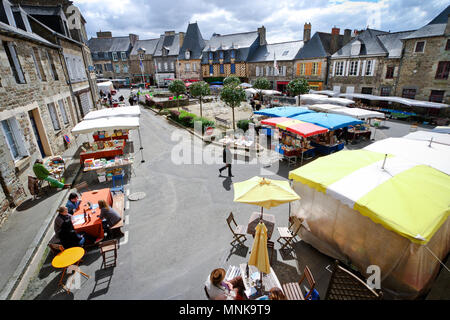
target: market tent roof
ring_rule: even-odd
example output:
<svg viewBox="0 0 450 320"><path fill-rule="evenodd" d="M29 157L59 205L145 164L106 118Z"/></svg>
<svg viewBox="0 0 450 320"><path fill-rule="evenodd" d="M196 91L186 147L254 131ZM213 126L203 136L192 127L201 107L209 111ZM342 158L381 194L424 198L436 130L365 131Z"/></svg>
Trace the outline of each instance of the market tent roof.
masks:
<svg viewBox="0 0 450 320"><path fill-rule="evenodd" d="M364 122L352 117L341 115L336 114L320 113L309 113L307 114L299 115L291 118L302 121L312 123L321 127L326 128L330 130L334 130L346 127L353 125L361 124Z"/></svg>
<svg viewBox="0 0 450 320"><path fill-rule="evenodd" d="M323 90L319 91L312 90L308 91L312 94L315 94L326 95L330 97L338 96L339 94L339 92L337 92L329 90Z"/></svg>
<svg viewBox="0 0 450 320"><path fill-rule="evenodd" d="M328 112L332 113L346 115L351 116L355 118L361 119L380 118L385 118L385 114L381 112L373 111L365 109L359 108L334 108Z"/></svg>
<svg viewBox="0 0 450 320"><path fill-rule="evenodd" d="M349 99L341 98L334 97L330 98L325 95L319 94L303 94L305 95L300 95L300 100L301 104L307 104L311 105L316 104L331 104L345 106L356 103L354 101Z"/></svg>
<svg viewBox="0 0 450 320"><path fill-rule="evenodd" d="M433 143L438 143L445 144L450 146L450 135L445 133L432 132L428 131L418 131L407 134L402 138L414 140L427 141Z"/></svg>
<svg viewBox="0 0 450 320"><path fill-rule="evenodd" d="M103 82L97 83L97 86L100 87L109 87L113 85L114 84L110 81L107 81Z"/></svg>
<svg viewBox="0 0 450 320"><path fill-rule="evenodd" d="M306 138L312 136L328 132L329 130L323 127L318 126L314 124L301 121L289 118L285 118L279 117L281 118L272 118L261 121L262 124L268 125L275 126L302 136Z"/></svg>
<svg viewBox="0 0 450 320"><path fill-rule="evenodd" d="M429 141L423 141L404 138L388 138L376 142L364 148L365 150L398 156L402 157L418 164L423 164L434 168L449 175L450 175L450 147L446 145L437 143L432 143L431 146Z"/></svg>
<svg viewBox="0 0 450 320"><path fill-rule="evenodd" d="M116 116L112 117L106 117L89 120L84 120L78 123L72 130L72 134L80 134L93 132L101 130L110 130L119 129L126 130L139 129L139 117L133 117Z"/></svg>
<svg viewBox="0 0 450 320"><path fill-rule="evenodd" d="M282 93L278 91L274 90L261 90L263 95L281 95Z"/></svg>
<svg viewBox="0 0 450 320"><path fill-rule="evenodd" d="M252 88L249 88L245 89L245 92L251 94L256 94L258 91L256 89Z"/></svg>
<svg viewBox="0 0 450 320"><path fill-rule="evenodd" d="M419 107L432 108L446 108L450 106L446 104L433 102L416 100L412 99L405 98L393 96L377 96L368 94L352 93L343 93L338 96L343 97L363 99L377 101L389 101L409 106Z"/></svg>
<svg viewBox="0 0 450 320"><path fill-rule="evenodd" d="M320 112L327 112L333 109L339 109L343 108L341 105L325 104L315 104L307 106L308 109ZM345 108L347 107L343 107Z"/></svg>
<svg viewBox="0 0 450 320"><path fill-rule="evenodd" d="M432 130L433 132L444 133L450 134L450 126L438 126L436 127Z"/></svg>
<svg viewBox="0 0 450 320"><path fill-rule="evenodd" d="M281 106L282 107L277 107L264 109L257 111L254 112L254 114L265 115L265 116L274 117L290 117L295 116L301 114L309 113L313 113L315 111L310 110L307 108L303 107Z"/></svg>
<svg viewBox="0 0 450 320"><path fill-rule="evenodd" d="M390 156L383 168L384 154L367 150L356 150L352 151L343 151L320 158L289 173L289 178L307 185L338 200L384 227L397 233L413 242L426 244L450 215L450 177L446 174L428 166L418 164L403 157Z"/></svg>
<svg viewBox="0 0 450 320"><path fill-rule="evenodd" d="M140 108L139 106L128 106L124 107L110 108L105 108L100 110L94 111L89 112L84 118L84 120L88 120L101 118L108 117L135 116L139 117L141 113Z"/></svg>

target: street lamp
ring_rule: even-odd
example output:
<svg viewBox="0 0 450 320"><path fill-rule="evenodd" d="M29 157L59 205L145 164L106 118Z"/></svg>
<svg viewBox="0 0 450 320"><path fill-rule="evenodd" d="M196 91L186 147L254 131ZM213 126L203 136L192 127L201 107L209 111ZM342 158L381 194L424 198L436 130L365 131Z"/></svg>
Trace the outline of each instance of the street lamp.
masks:
<svg viewBox="0 0 450 320"><path fill-rule="evenodd" d="M146 49L141 47L137 50L139 55L140 67L142 77L142 81L143 81L145 87L144 70L144 66L142 61L145 53L146 51Z"/></svg>

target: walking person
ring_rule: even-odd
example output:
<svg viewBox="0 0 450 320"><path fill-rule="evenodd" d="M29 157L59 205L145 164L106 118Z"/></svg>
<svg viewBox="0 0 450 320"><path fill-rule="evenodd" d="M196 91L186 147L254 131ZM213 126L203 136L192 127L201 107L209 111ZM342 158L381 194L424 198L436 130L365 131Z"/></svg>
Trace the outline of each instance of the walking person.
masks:
<svg viewBox="0 0 450 320"><path fill-rule="evenodd" d="M225 163L225 166L219 169L219 177L223 176L222 175L221 172L227 168L228 168L228 177L234 177L232 174L231 170L232 166L232 155L229 146L229 144L223 146L223 163Z"/></svg>

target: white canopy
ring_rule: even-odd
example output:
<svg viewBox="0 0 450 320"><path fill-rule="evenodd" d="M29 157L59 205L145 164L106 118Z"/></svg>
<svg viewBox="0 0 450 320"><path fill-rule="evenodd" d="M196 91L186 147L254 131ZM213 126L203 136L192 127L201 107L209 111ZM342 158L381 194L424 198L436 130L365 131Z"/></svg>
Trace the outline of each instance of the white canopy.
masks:
<svg viewBox="0 0 450 320"><path fill-rule="evenodd" d="M354 101L349 99L339 98L328 98L327 96L318 94L303 94L305 95L300 95L300 102L302 105L307 104L313 105L314 104L331 104L343 106L346 106L354 103Z"/></svg>
<svg viewBox="0 0 450 320"><path fill-rule="evenodd" d="M414 162L430 166L447 174L450 174L450 146L437 143L432 143L431 146L429 141L412 140L405 138L388 138L376 142L364 148L364 149L376 152L388 154L392 154L396 156L402 157ZM385 162L389 165L389 159Z"/></svg>
<svg viewBox="0 0 450 320"><path fill-rule="evenodd" d="M450 134L450 126L439 126L435 127L432 131L434 132Z"/></svg>
<svg viewBox="0 0 450 320"><path fill-rule="evenodd" d="M385 118L385 114L380 112L373 111L359 108L333 108L333 109L328 111L328 112L338 114L346 115L359 119L381 118L383 119Z"/></svg>
<svg viewBox="0 0 450 320"><path fill-rule="evenodd" d="M418 107L433 108L445 108L449 107L449 105L441 103L430 102L404 98L400 97L392 96L377 96L368 94L350 93L343 93L338 95L341 97L347 97L354 98L371 100L378 101L389 101L398 103L410 106Z"/></svg>
<svg viewBox="0 0 450 320"><path fill-rule="evenodd" d="M281 95L282 93L278 91L274 90L262 90L262 94L265 95L274 95L278 94Z"/></svg>
<svg viewBox="0 0 450 320"><path fill-rule="evenodd" d="M256 94L258 91L253 88L249 88L244 90L246 91L244 92L251 94Z"/></svg>
<svg viewBox="0 0 450 320"><path fill-rule="evenodd" d="M243 88L250 88L253 86L251 84L247 83L243 82L245 83L241 83L239 86Z"/></svg>
<svg viewBox="0 0 450 320"><path fill-rule="evenodd" d="M324 90L318 91L310 90L310 93L313 94L328 95L326 96L334 97L339 95L339 93L334 91L328 90Z"/></svg>
<svg viewBox="0 0 450 320"><path fill-rule="evenodd" d="M413 140L417 140L430 142L430 140L433 144L434 142L444 144L450 146L450 135L445 133L441 133L426 131L417 131L408 134L404 136L404 138Z"/></svg>
<svg viewBox="0 0 450 320"><path fill-rule="evenodd" d="M103 90L103 92L109 92L114 89L113 83L110 81L105 81L107 82L103 82L97 83L97 86L99 90Z"/></svg>
<svg viewBox="0 0 450 320"><path fill-rule="evenodd" d="M127 117L134 116L139 117L141 113L140 108L138 105L134 106L121 107L113 108L106 108L96 111L92 111L87 114L84 118L84 120L99 119L97 118L112 117L122 116L124 117L129 116Z"/></svg>
<svg viewBox="0 0 450 320"><path fill-rule="evenodd" d="M329 112L330 110L337 109L342 109L343 107L339 105L327 104L314 104L306 107L308 108L308 109L321 112ZM345 107L344 107L344 109L349 109Z"/></svg>
<svg viewBox="0 0 450 320"><path fill-rule="evenodd" d="M116 130L120 129L125 130L139 129L139 117L131 116L116 116L112 117L106 117L89 120L84 120L77 124L72 130L72 134L80 134L87 133L104 130Z"/></svg>

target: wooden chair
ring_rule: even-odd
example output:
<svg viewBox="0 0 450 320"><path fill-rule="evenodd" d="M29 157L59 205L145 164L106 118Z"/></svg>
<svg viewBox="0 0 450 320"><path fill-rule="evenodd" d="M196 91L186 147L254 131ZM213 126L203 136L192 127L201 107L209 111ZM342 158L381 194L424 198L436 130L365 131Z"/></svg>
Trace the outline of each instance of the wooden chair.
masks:
<svg viewBox="0 0 450 320"><path fill-rule="evenodd" d="M111 267L115 267L116 265L117 257L118 241L115 239L111 240L105 241L99 244L100 251L102 255L103 259L103 267L106 268ZM110 253L114 253L111 256Z"/></svg>
<svg viewBox="0 0 450 320"><path fill-rule="evenodd" d="M232 212L230 212L230 214L227 219L227 223L230 229L233 234L233 241L229 243L233 246L235 246L237 242L243 245L246 240L246 235L245 237L246 231L246 227L242 225L237 225L237 224L234 219ZM233 227L231 224L232 222L234 225ZM240 239L244 238L243 239L243 240Z"/></svg>
<svg viewBox="0 0 450 320"><path fill-rule="evenodd" d="M339 261L335 260L334 269L325 296L325 300L381 300L383 296L381 290L375 290L371 288L362 280L352 273L341 266L340 267Z"/></svg>
<svg viewBox="0 0 450 320"><path fill-rule="evenodd" d="M289 217L289 227L279 227L277 228L280 235L280 237L276 240L283 246L279 249L282 250L287 246L290 245L293 240L297 235L301 227L301 220L293 216ZM292 229L297 221L298 225L294 231L293 233Z"/></svg>
<svg viewBox="0 0 450 320"><path fill-rule="evenodd" d="M270 263L272 266L272 262L273 254L275 252L274 243L273 241L268 240L267 243L267 248L270 249L271 249L270 259Z"/></svg>
<svg viewBox="0 0 450 320"><path fill-rule="evenodd" d="M78 193L82 193L81 191L85 189L86 189L87 192L89 190L89 186L87 182L85 181L84 181L80 183L74 186L74 187L77 191Z"/></svg>
<svg viewBox="0 0 450 320"><path fill-rule="evenodd" d="M288 300L308 300L308 299L311 295L314 289L316 284L312 274L308 266L306 266L304 270L302 278L297 282L290 283L284 284L282 285L284 293ZM308 294L304 297L300 286L306 278L309 286L309 290Z"/></svg>

